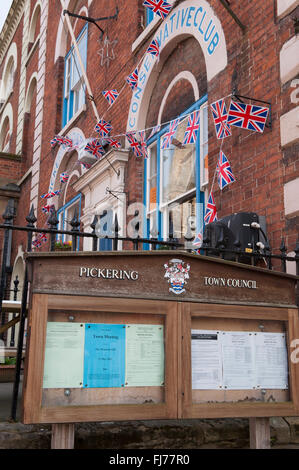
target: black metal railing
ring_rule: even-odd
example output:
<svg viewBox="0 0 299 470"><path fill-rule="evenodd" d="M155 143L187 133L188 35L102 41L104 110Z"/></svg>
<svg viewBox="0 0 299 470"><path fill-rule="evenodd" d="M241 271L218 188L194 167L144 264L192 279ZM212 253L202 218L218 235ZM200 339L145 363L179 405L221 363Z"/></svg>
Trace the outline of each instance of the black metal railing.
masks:
<svg viewBox="0 0 299 470"><path fill-rule="evenodd" d="M73 219L69 222L71 230L58 230L59 221L55 210L53 210L47 222L47 227L40 228L35 226L37 220L32 206L26 220L27 226L17 226L13 224L15 213L13 205L9 202L3 216L5 222L0 225L0 229L4 231L0 287L0 338L2 339L5 328L5 314L2 310L2 303L4 299L8 277L12 270L7 265L8 254L11 249L9 241L13 232L25 232L27 236L27 252L32 252L33 234L48 234L48 247L51 252L56 251L56 242L62 235L70 238L72 251L78 251L82 245L82 240L91 239L91 250L95 252L100 249L100 240L111 240L113 251L132 249L136 251L141 249L160 250L166 249L173 250L179 249L191 253L196 253L206 256L211 256L238 262L261 266L271 270L275 269L287 273L287 262L295 263L297 276L299 276L299 240L293 250L296 255L292 256L287 255L288 250L283 239L277 253L273 252L268 242L264 245L258 243L250 250L242 251L240 242L236 239L233 249L227 249L225 237L219 239L216 246L212 246L211 240L206 235L200 248L194 246L194 237L189 221L187 225L187 230L182 239L176 239L170 236L168 240L161 240L156 228L151 229L151 238L144 238L139 235L139 224L135 222L136 218L129 222L132 236L128 237L120 235L121 229L118 222L117 215L115 215L112 226L107 230L103 230L103 224L99 224L101 217L96 215L90 225L91 232L80 232L80 221L76 210ZM14 320L19 322L16 363L16 373L13 392L11 415L11 420L16 420L17 402L19 391L22 361L28 292L28 279L27 270L25 270L22 292L21 308L19 316L14 316ZM15 322L12 327L11 341L10 345L15 346ZM17 297L19 280L16 278L14 293ZM297 296L298 304L299 285L297 281Z"/></svg>

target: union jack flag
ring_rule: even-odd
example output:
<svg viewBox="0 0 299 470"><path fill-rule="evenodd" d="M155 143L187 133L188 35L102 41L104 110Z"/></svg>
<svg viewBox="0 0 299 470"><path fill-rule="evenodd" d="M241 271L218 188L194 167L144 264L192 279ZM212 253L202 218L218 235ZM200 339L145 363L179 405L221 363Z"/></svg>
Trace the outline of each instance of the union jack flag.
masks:
<svg viewBox="0 0 299 470"><path fill-rule="evenodd" d="M54 137L50 142L52 148L56 145L57 141L56 137Z"/></svg>
<svg viewBox="0 0 299 470"><path fill-rule="evenodd" d="M139 132L140 140L140 144L143 155L146 160L148 157L148 150L146 140L145 131L141 131Z"/></svg>
<svg viewBox="0 0 299 470"><path fill-rule="evenodd" d="M38 248L40 248L42 244L40 240L38 239L37 239L33 241L32 242L33 247Z"/></svg>
<svg viewBox="0 0 299 470"><path fill-rule="evenodd" d="M181 120L177 119L170 122L168 131L167 133L163 135L163 140L161 148L164 150L170 148L174 135L175 136L177 129L178 125L180 121Z"/></svg>
<svg viewBox="0 0 299 470"><path fill-rule="evenodd" d="M112 129L112 127L110 123L104 120L99 120L98 124L95 127L95 131L99 133L100 137L104 137L110 133Z"/></svg>
<svg viewBox="0 0 299 470"><path fill-rule="evenodd" d="M84 149L87 152L93 155L99 159L105 154L105 152L102 146L100 141L96 139L95 139L90 142L88 142Z"/></svg>
<svg viewBox="0 0 299 470"><path fill-rule="evenodd" d="M228 122L230 125L257 132L263 133L266 122L268 116L269 108L237 102L232 101L230 107L228 115Z"/></svg>
<svg viewBox="0 0 299 470"><path fill-rule="evenodd" d="M43 213L48 214L52 211L50 210L55 206L51 205L47 205L43 207L42 210Z"/></svg>
<svg viewBox="0 0 299 470"><path fill-rule="evenodd" d="M72 139L66 138L68 137L61 136L57 135L59 136L55 136L53 140L55 139L57 143L65 147L71 148L73 147L73 143Z"/></svg>
<svg viewBox="0 0 299 470"><path fill-rule="evenodd" d="M226 105L224 99L222 99L211 104L211 108L213 116L215 126L216 130L217 139L223 139L232 135L230 127L227 122L228 116Z"/></svg>
<svg viewBox="0 0 299 470"><path fill-rule="evenodd" d="M44 233L43 233L39 235L39 240L44 243L48 240L48 239L47 235Z"/></svg>
<svg viewBox="0 0 299 470"><path fill-rule="evenodd" d="M149 53L154 56L159 56L160 52L160 45L158 41L159 40L154 39L149 46L147 50L147 53Z"/></svg>
<svg viewBox="0 0 299 470"><path fill-rule="evenodd" d="M60 194L61 191L59 190L55 191L53 191L45 194L40 197L43 199L49 199L55 196Z"/></svg>
<svg viewBox="0 0 299 470"><path fill-rule="evenodd" d="M200 124L200 111L195 111L189 116L188 120L188 124L186 128L183 144L183 145L190 144L195 144L198 136Z"/></svg>
<svg viewBox="0 0 299 470"><path fill-rule="evenodd" d="M69 177L68 173L64 172L60 174L60 182L62 183L66 183L68 181Z"/></svg>
<svg viewBox="0 0 299 470"><path fill-rule="evenodd" d="M157 14L163 19L165 19L171 10L172 9L172 5L171 5L164 0L144 0L143 5L147 7Z"/></svg>
<svg viewBox="0 0 299 470"><path fill-rule="evenodd" d="M126 136L130 145L130 146L133 150L135 156L138 157L142 157L143 155L143 150L140 143L135 137L133 133L127 133Z"/></svg>
<svg viewBox="0 0 299 470"><path fill-rule="evenodd" d="M111 138L107 138L106 141L110 146L117 149L121 148L121 143L116 140L115 140Z"/></svg>
<svg viewBox="0 0 299 470"><path fill-rule="evenodd" d="M217 211L214 199L213 193L211 191L206 208L206 210L204 220L206 224L208 224L214 221L217 221Z"/></svg>
<svg viewBox="0 0 299 470"><path fill-rule="evenodd" d="M103 96L106 98L110 106L112 106L118 97L119 95L118 91L115 89L111 90L102 91Z"/></svg>
<svg viewBox="0 0 299 470"><path fill-rule="evenodd" d="M154 135L160 131L161 127L161 125L157 125L159 126L155 126L152 130L148 138L149 139L154 136Z"/></svg>
<svg viewBox="0 0 299 470"><path fill-rule="evenodd" d="M137 67L133 73L128 76L126 80L129 85L134 91L138 84L139 73Z"/></svg>
<svg viewBox="0 0 299 470"><path fill-rule="evenodd" d="M193 242L193 247L194 245L195 250L199 255L200 253L200 249L202 245L203 241L203 236L202 232L199 232L195 238Z"/></svg>
<svg viewBox="0 0 299 470"><path fill-rule="evenodd" d="M221 190L228 185L234 182L235 180L234 176L233 174L228 160L224 153L220 151L219 159L217 165L216 172L217 170L218 179L218 183Z"/></svg>

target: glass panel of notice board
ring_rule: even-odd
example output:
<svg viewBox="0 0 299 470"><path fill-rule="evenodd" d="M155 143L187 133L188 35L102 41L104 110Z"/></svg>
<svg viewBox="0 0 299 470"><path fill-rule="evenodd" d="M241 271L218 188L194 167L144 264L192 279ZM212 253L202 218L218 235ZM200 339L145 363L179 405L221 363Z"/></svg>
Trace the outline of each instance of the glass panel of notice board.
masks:
<svg viewBox="0 0 299 470"><path fill-rule="evenodd" d="M212 323L203 319L192 319L191 346L192 399L193 403L203 403L207 401L224 402L230 402L247 400L254 401L289 401L289 380L287 338L283 322L275 322L268 325L264 321L262 332L257 321L249 320L244 323L244 330L236 328L242 323L232 320L221 320L219 329L203 328ZM218 322L214 320L214 326Z"/></svg>
<svg viewBox="0 0 299 470"><path fill-rule="evenodd" d="M50 313L47 326L43 381L43 393L42 406L46 407L57 406L77 406L111 404L129 404L162 403L166 400L164 395L165 373L165 332L164 317L157 315L150 316L141 323L124 321L127 316L110 314L109 321L105 314L105 321L81 321L85 315L76 315L76 321L53 321L60 317L56 313L52 317Z"/></svg>

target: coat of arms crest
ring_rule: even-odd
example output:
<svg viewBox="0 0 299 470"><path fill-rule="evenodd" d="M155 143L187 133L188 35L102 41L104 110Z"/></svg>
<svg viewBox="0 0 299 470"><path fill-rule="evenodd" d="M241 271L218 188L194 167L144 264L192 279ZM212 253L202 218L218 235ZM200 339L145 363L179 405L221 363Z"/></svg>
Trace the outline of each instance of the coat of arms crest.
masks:
<svg viewBox="0 0 299 470"><path fill-rule="evenodd" d="M164 265L166 272L164 277L168 279L168 283L172 284L168 291L170 291L177 295L181 294L185 292L184 286L187 281L185 280L189 279L190 264L185 264L182 260L178 259L172 259L169 263Z"/></svg>

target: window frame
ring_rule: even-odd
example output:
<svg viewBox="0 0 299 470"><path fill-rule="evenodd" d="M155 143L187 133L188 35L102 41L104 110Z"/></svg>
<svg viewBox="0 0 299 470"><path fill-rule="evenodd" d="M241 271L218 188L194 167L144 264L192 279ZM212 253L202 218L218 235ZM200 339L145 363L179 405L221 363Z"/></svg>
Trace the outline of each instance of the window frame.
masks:
<svg viewBox="0 0 299 470"><path fill-rule="evenodd" d="M65 204L57 210L57 219L59 220L58 229L64 231L68 231L72 229L70 228L66 228L66 223L68 223L68 218L67 214L70 209L71 208L78 203L79 210L78 213L78 221L82 220L81 219L82 199L82 194L80 193L69 201L69 202ZM67 235L63 234L59 234L58 236L57 234L57 241L61 241L63 244ZM76 250L79 250L79 246L80 242L79 238L78 238Z"/></svg>
<svg viewBox="0 0 299 470"><path fill-rule="evenodd" d="M168 129L168 125L166 125L155 135L148 141L149 157L144 164L144 191L143 198L145 210L144 211L144 231L143 236L150 239L150 221L153 214L157 212L157 228L159 233L158 240L164 240L168 239L168 219L169 207L174 204L192 197L192 193L196 198L197 207L196 210L196 232L198 233L204 226L204 211L199 209L199 207L204 207L205 201L205 187L207 183L203 182L204 154L204 145L208 145L208 140L203 139L202 135L203 133L200 127L200 134L195 147L195 187L188 191L178 196L172 200L162 203L162 195L163 177L162 166L163 168L161 145L161 139ZM149 192L150 168L151 148L156 143L157 173L157 187L156 210L149 211ZM207 106L208 95L206 94L176 118L182 118L186 115L198 110L200 111L201 123L204 118L204 110ZM148 245L144 245L144 249L149 249ZM205 118L208 120L208 111Z"/></svg>
<svg viewBox="0 0 299 470"><path fill-rule="evenodd" d="M74 47L73 45L66 55L64 61L64 74L63 97L62 127L63 128L70 122L73 117L86 103L85 93L86 85L82 81L83 75L82 75ZM85 40L84 52L85 50L85 57L81 57L86 71L87 67L88 37L88 24L86 24L81 31L76 39L79 48L80 46L80 41ZM79 100L78 109L75 109L76 103L75 97L76 93L79 93ZM78 74L79 77L75 84L73 81L74 73ZM80 106L80 99L81 93L83 98Z"/></svg>

